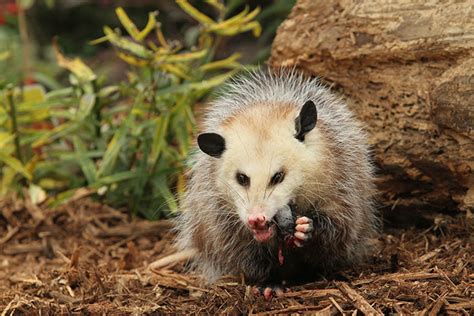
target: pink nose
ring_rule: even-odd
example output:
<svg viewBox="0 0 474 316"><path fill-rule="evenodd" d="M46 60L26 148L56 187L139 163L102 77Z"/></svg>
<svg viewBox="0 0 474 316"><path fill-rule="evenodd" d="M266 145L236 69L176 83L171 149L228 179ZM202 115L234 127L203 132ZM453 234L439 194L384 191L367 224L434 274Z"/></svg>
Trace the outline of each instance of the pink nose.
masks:
<svg viewBox="0 0 474 316"><path fill-rule="evenodd" d="M253 229L264 229L266 226L267 220L265 216L261 214L256 214L258 215L249 215L248 222L249 227Z"/></svg>

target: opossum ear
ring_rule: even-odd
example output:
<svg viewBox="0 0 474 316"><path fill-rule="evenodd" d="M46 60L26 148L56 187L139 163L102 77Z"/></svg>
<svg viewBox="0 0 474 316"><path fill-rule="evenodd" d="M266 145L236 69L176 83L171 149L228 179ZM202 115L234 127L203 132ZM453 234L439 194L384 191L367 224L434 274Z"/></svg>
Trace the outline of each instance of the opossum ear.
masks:
<svg viewBox="0 0 474 316"><path fill-rule="evenodd" d="M197 142L199 147L202 151L210 156L217 158L221 156L225 149L225 142L224 138L220 135L215 133L204 133L197 136Z"/></svg>
<svg viewBox="0 0 474 316"><path fill-rule="evenodd" d="M305 135L309 132L316 126L317 118L317 110L315 105L313 101L309 100L303 106L298 117L295 120L295 125L296 133L295 138L302 142L304 141Z"/></svg>

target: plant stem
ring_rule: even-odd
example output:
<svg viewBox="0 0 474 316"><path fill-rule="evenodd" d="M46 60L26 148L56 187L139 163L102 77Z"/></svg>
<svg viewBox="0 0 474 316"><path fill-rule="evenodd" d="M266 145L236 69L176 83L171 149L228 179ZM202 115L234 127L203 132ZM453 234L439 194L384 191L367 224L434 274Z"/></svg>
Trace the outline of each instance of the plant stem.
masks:
<svg viewBox="0 0 474 316"><path fill-rule="evenodd" d="M16 4L18 8L18 23L20 34L22 50L22 61L23 75L23 79L30 79L30 74L31 70L29 62L30 60L30 46L26 20L25 11L20 0L16 0Z"/></svg>
<svg viewBox="0 0 474 316"><path fill-rule="evenodd" d="M99 88L96 80L94 80L92 84L93 84L93 87L94 93L96 97L95 102L93 109L95 116L95 121L96 119L95 126L95 130L96 136L99 140L102 136L101 127L102 116L101 111L101 101L99 95ZM97 144L96 147L98 146Z"/></svg>
<svg viewBox="0 0 474 316"><path fill-rule="evenodd" d="M9 106L10 113L10 117L12 122L12 132L14 135L14 143L16 152L16 156L19 161L23 164L24 163L21 151L20 142L20 136L18 128L17 119L17 114L14 99L13 87L11 85L7 87L6 99Z"/></svg>

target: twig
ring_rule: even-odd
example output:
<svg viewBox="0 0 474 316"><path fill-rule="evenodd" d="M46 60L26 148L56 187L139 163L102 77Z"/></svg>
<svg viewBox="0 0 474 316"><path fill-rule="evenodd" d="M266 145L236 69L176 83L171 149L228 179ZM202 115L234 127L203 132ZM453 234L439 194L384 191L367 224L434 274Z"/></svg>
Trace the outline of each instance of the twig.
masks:
<svg viewBox="0 0 474 316"><path fill-rule="evenodd" d="M284 297L301 297L305 296L314 298L318 298L330 296L336 296L340 297L341 296L341 292L337 289L322 289L318 290L307 290L285 293Z"/></svg>
<svg viewBox="0 0 474 316"><path fill-rule="evenodd" d="M419 280L434 279L442 277L437 273L436 273L414 272L416 273L400 273L388 275L381 278L379 279L384 280L395 280L393 281L401 280L405 281L412 280Z"/></svg>
<svg viewBox="0 0 474 316"><path fill-rule="evenodd" d="M342 315L344 315L344 312L340 305L339 305L335 299L331 296L330 295L329 299L331 302Z"/></svg>
<svg viewBox="0 0 474 316"><path fill-rule="evenodd" d="M429 313L428 316L434 316L438 315L439 312L444 304L445 300L445 296L447 295L447 292L443 293L445 294L440 295L436 302L433 306L433 307Z"/></svg>
<svg viewBox="0 0 474 316"><path fill-rule="evenodd" d="M32 284L39 287L43 286L43 282L41 280L40 281L36 275L32 278L24 277L14 275L9 278L9 279L11 282L18 283L25 283Z"/></svg>
<svg viewBox="0 0 474 316"><path fill-rule="evenodd" d="M3 253L7 255L14 255L26 253L42 252L44 249L43 245L39 242L31 242L33 243L23 244L16 244L8 246L3 249Z"/></svg>
<svg viewBox="0 0 474 316"><path fill-rule="evenodd" d="M81 247L76 247L78 248L75 248L71 256L70 262L69 263L69 267L72 268L78 268L80 255L81 253Z"/></svg>
<svg viewBox="0 0 474 316"><path fill-rule="evenodd" d="M363 297L350 287L347 283L341 282L336 282L336 286L340 289L341 292L347 296L355 307L366 315L383 315L371 306Z"/></svg>
<svg viewBox="0 0 474 316"><path fill-rule="evenodd" d="M457 311L462 310L474 309L474 301L469 301L467 302L458 303L454 304L450 304L445 307L448 310L453 310Z"/></svg>
<svg viewBox="0 0 474 316"><path fill-rule="evenodd" d="M420 258L415 259L415 262L421 263L426 261L438 255L442 250L441 248L438 248L434 250L427 253L422 256L418 257Z"/></svg>
<svg viewBox="0 0 474 316"><path fill-rule="evenodd" d="M436 265L435 270L435 271L439 273L450 285L452 288L456 289L456 285L454 283L443 270L439 269Z"/></svg>
<svg viewBox="0 0 474 316"><path fill-rule="evenodd" d="M0 245L5 243L9 240L18 232L20 228L18 226L11 229L9 229L5 236L0 239Z"/></svg>
<svg viewBox="0 0 474 316"><path fill-rule="evenodd" d="M15 302L17 298L16 297L10 301L3 311L2 310L1 316L6 316L8 312L12 307L13 303ZM10 314L11 315L13 314L13 310Z"/></svg>

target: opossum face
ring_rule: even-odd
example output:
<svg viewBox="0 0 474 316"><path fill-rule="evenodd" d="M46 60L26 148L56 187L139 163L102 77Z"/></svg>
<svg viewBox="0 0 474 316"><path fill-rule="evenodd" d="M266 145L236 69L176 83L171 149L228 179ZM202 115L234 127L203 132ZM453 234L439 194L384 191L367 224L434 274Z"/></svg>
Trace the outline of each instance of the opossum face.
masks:
<svg viewBox="0 0 474 316"><path fill-rule="evenodd" d="M222 126L220 134L210 133L198 135L198 143L201 150L214 158L218 158L217 165L217 185L219 190L228 196L235 206L240 219L245 223L254 235L255 239L260 242L268 242L275 234L275 215L286 207L295 197L295 192L302 184L309 168L318 168L319 161L315 158L315 150L318 150L318 134L317 129L313 130L316 124L316 108L313 102L308 101L298 113L296 107L277 104L258 104L246 110Z"/></svg>

